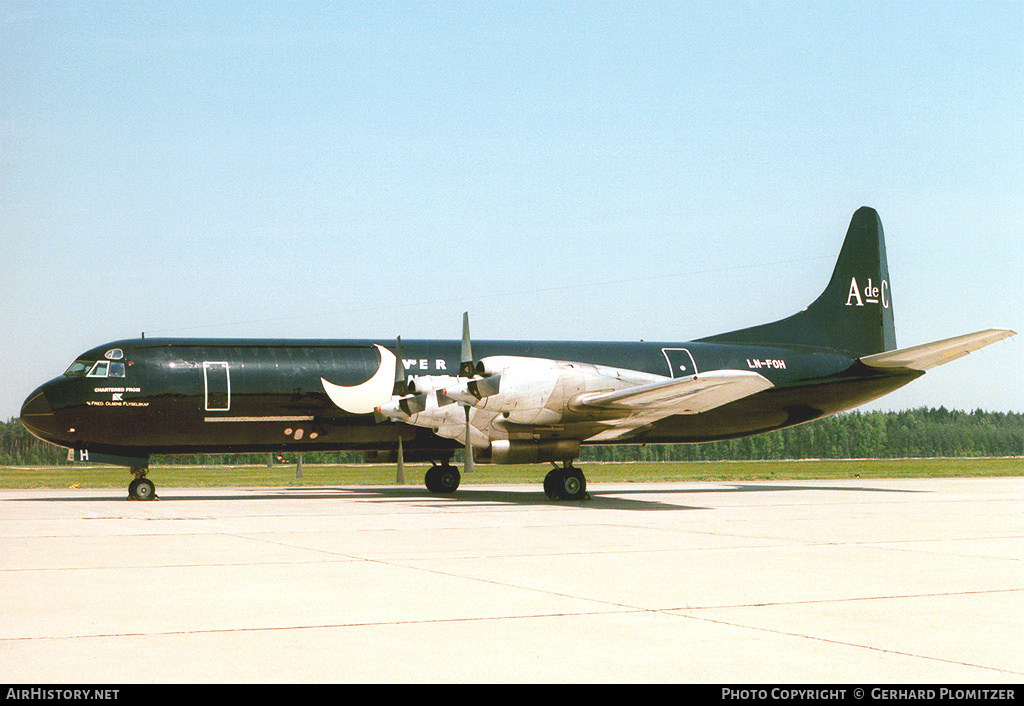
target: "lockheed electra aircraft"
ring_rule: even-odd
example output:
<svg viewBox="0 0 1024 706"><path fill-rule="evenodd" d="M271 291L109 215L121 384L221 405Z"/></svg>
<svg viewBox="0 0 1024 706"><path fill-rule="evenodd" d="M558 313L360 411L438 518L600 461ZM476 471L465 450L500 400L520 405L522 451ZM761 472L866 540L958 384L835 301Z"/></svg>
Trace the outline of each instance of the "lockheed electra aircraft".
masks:
<svg viewBox="0 0 1024 706"><path fill-rule="evenodd" d="M455 450L464 446L467 472L475 462L553 464L542 485L550 499L576 500L586 497L586 478L574 464L584 444L705 442L768 432L846 411L902 387L928 370L1015 334L1007 329L993 329L903 349L896 348L892 295L881 223L875 210L863 207L854 214L831 279L823 293L801 312L779 321L687 342L597 342L471 341L466 316L461 340L331 340L143 339L114 341L84 352L63 375L40 386L24 403L20 419L37 438L69 448L74 460L126 465L135 476L129 487L129 498L152 499L156 488L146 476L151 454L364 450L370 458L431 460L424 482L432 493L454 493L462 477L452 461Z"/></svg>

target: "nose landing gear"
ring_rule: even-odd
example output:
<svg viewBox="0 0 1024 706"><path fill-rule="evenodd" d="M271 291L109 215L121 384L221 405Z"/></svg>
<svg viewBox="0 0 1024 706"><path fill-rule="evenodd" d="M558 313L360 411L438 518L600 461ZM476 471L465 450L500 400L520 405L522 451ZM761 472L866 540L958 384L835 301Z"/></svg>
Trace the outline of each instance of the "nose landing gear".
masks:
<svg viewBox="0 0 1024 706"><path fill-rule="evenodd" d="M159 499L156 495L154 483L145 477L147 473L147 469L132 467L131 472L136 478L129 484L128 491L128 500L140 500L145 501Z"/></svg>

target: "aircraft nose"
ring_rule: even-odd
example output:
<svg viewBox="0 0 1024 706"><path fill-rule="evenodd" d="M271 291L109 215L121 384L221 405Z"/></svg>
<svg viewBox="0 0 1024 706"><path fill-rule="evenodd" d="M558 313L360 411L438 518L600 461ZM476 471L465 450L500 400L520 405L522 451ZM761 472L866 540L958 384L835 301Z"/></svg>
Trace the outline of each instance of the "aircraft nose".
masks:
<svg viewBox="0 0 1024 706"><path fill-rule="evenodd" d="M20 415L22 423L30 433L46 441L55 439L57 428L56 420L43 388L39 388L27 398L22 407Z"/></svg>

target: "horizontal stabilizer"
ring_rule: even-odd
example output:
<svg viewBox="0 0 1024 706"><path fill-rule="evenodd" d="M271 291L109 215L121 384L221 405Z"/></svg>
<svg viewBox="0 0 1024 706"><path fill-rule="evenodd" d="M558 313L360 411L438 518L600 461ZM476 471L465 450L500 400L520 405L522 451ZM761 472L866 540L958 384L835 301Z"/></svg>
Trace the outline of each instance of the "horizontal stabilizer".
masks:
<svg viewBox="0 0 1024 706"><path fill-rule="evenodd" d="M585 409L621 410L642 416L646 422L675 414L695 414L703 412L772 387L772 383L758 373L733 370L721 370L702 373L691 377L671 379L611 392L586 393L577 397L570 406L579 412Z"/></svg>
<svg viewBox="0 0 1024 706"><path fill-rule="evenodd" d="M979 332L912 347L864 356L859 359L863 364L873 368L888 369L902 369L925 371L965 356L974 351L1017 334L1013 331L1006 329L990 329Z"/></svg>

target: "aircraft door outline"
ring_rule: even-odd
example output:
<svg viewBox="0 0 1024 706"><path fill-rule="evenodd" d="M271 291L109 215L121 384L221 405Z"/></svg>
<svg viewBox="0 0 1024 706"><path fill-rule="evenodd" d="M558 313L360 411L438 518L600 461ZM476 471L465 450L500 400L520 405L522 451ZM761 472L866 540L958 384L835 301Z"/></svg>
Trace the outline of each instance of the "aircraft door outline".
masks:
<svg viewBox="0 0 1024 706"><path fill-rule="evenodd" d="M205 411L229 411L231 400L230 367L226 361L203 361Z"/></svg>
<svg viewBox="0 0 1024 706"><path fill-rule="evenodd" d="M676 378L696 375L699 371L689 350L685 348L663 348L662 351L668 365L671 377Z"/></svg>

